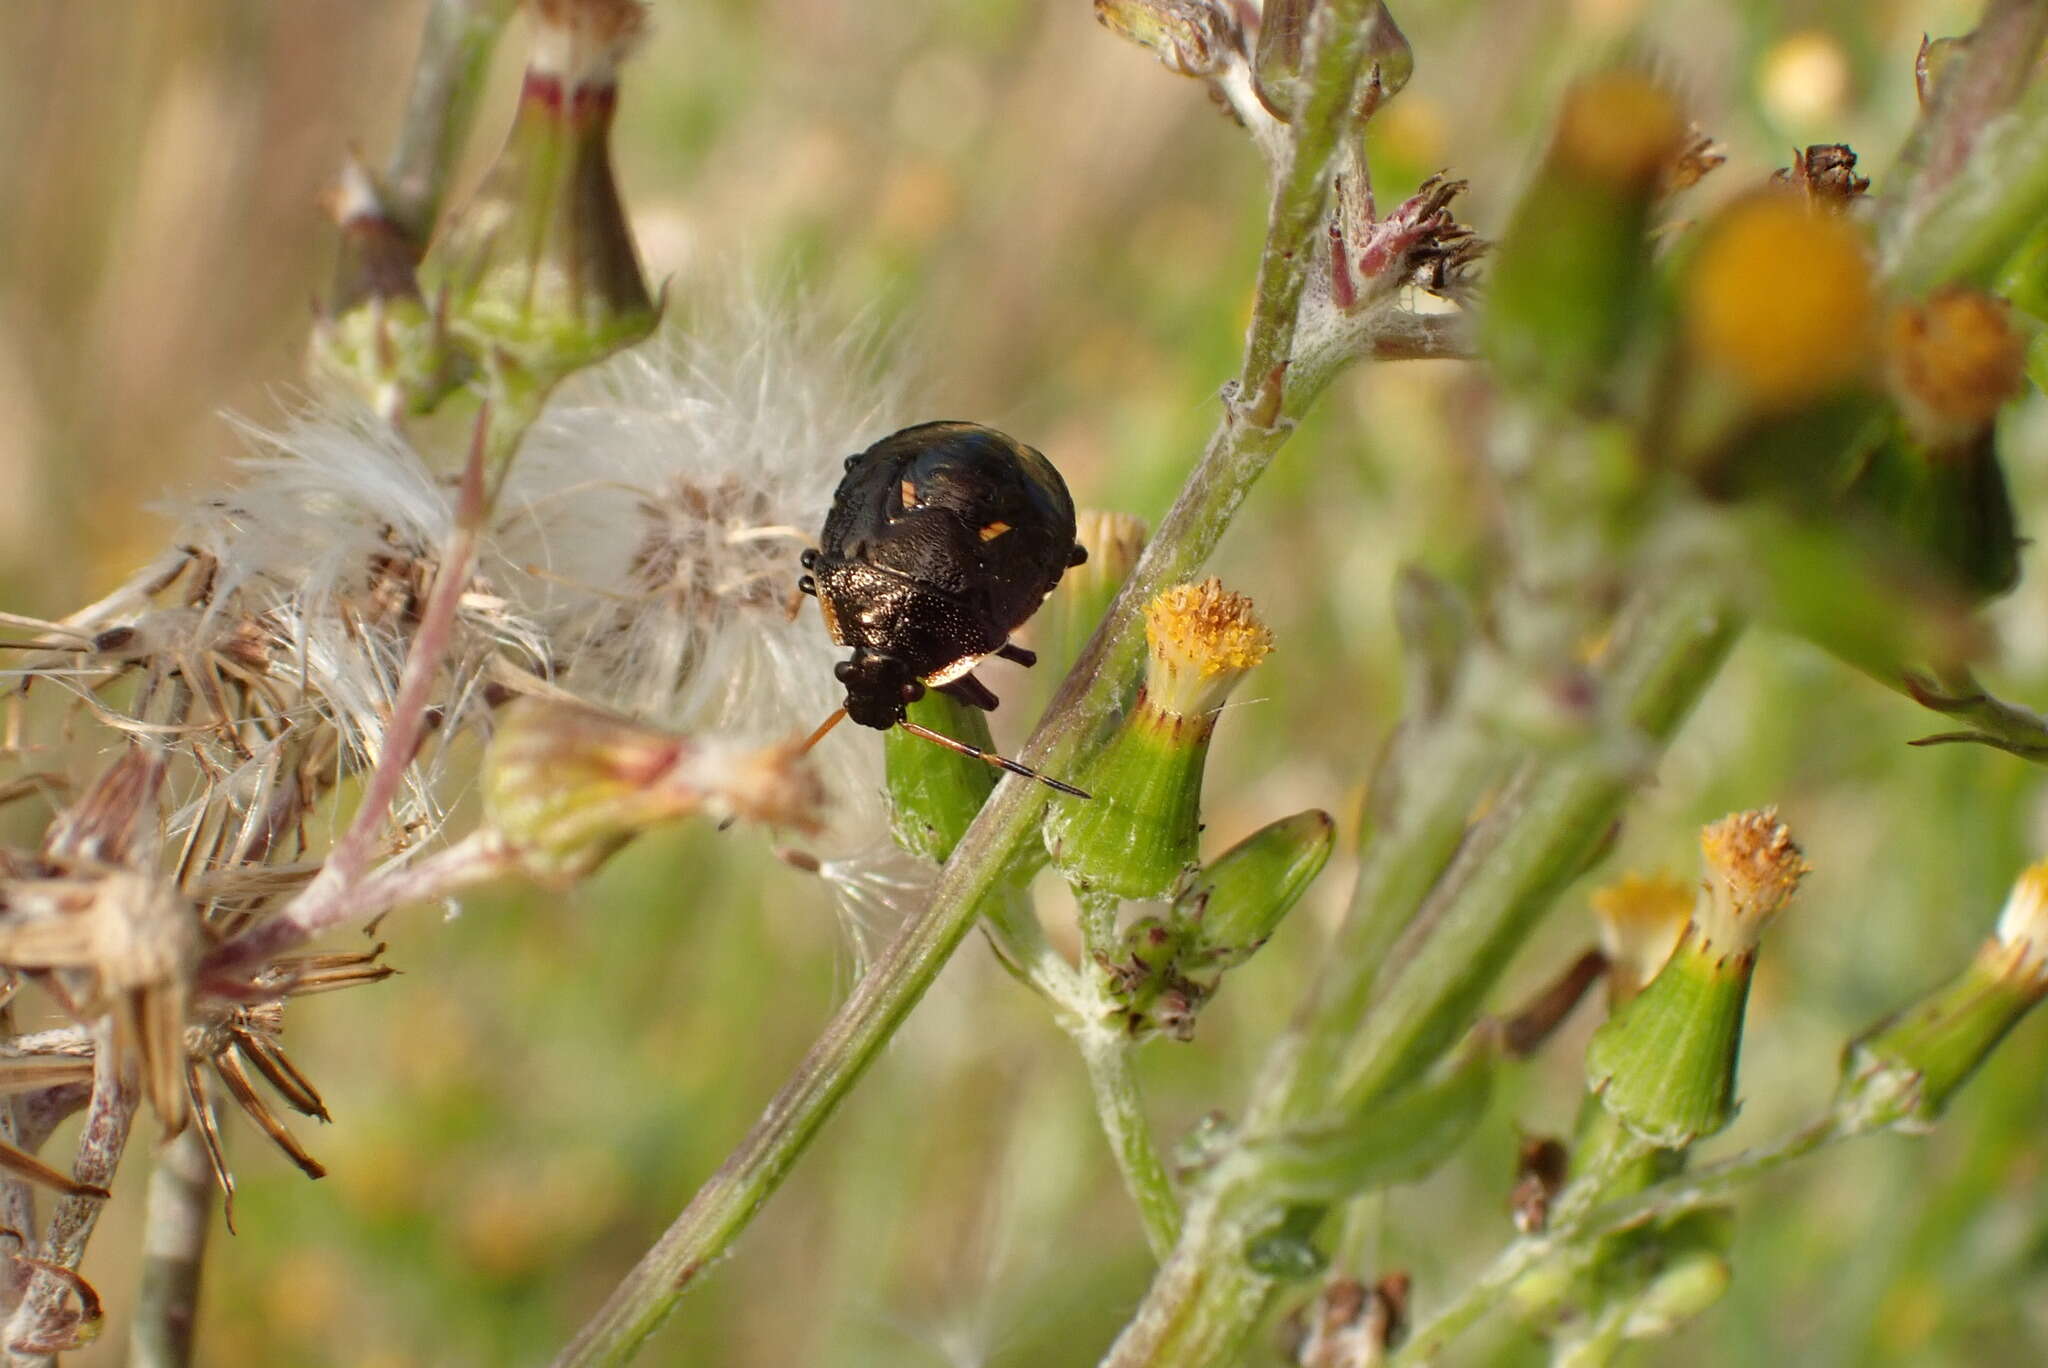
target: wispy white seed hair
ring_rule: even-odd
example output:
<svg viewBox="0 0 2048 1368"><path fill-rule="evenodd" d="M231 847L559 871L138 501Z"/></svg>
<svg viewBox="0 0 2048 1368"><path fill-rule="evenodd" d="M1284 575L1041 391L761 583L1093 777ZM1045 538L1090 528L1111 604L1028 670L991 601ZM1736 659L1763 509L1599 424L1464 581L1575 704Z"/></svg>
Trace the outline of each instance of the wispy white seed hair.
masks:
<svg viewBox="0 0 2048 1368"><path fill-rule="evenodd" d="M403 437L366 409L343 400L324 400L309 405L276 429L238 423L250 448L231 487L197 500L186 508L178 542L210 563L211 581L196 604L136 611L142 595L112 596L98 611L110 620L122 610L153 646L148 630L158 618L175 624L182 639L163 643L166 652L211 651L238 633L261 644L281 720L318 719L336 727L350 768L362 768L381 753L385 730L426 587L453 526L454 479L434 471ZM476 572L459 610L444 683L436 694L442 736L450 735L483 716L483 684L497 658L536 673L546 667L550 648L539 626L523 619L491 588L485 567ZM416 768L398 814L406 825L433 824L442 816L431 765ZM259 753L247 765L260 769L270 758Z"/></svg>
<svg viewBox="0 0 2048 1368"><path fill-rule="evenodd" d="M867 844L844 855L821 861L817 872L830 886L859 969L865 968L877 939L885 939L898 925L928 903L937 881L937 866L904 850L886 833L873 836Z"/></svg>
<svg viewBox="0 0 2048 1368"><path fill-rule="evenodd" d="M849 456L903 424L902 390L876 363L868 334L832 330L799 305L736 292L686 311L676 307L656 338L569 382L527 437L510 478L495 531L499 550L524 577L519 593L556 641L565 685L582 697L693 735L719 734L760 743L809 732L843 700L831 670L838 656L811 602L796 593L802 551L815 539ZM818 748L835 833L855 841L878 824L880 745L843 727Z"/></svg>

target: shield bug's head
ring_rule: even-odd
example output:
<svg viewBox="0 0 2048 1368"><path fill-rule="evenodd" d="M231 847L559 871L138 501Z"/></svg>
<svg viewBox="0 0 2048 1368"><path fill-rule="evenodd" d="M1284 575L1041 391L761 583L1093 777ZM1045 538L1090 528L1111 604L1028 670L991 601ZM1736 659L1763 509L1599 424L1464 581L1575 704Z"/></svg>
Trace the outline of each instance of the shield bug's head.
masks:
<svg viewBox="0 0 2048 1368"><path fill-rule="evenodd" d="M858 647L851 658L835 666L835 677L847 688L845 711L851 720L866 727L884 730L904 720L907 705L924 696L925 686L904 662L892 656Z"/></svg>

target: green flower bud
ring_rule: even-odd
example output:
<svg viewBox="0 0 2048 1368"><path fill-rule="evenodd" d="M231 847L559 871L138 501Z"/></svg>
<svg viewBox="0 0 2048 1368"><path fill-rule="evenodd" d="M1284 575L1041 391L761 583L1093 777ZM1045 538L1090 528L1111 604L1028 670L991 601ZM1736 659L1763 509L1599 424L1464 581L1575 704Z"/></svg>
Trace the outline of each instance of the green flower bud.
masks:
<svg viewBox="0 0 2048 1368"><path fill-rule="evenodd" d="M1997 596L2010 590L2019 579L2021 538L2002 465L1988 429L1963 445L1933 449L1898 434L1870 454L1848 496L1854 508L1872 516L1880 554L1903 551L1901 568L1909 575L1919 571L1929 583L1973 601Z"/></svg>
<svg viewBox="0 0 2048 1368"><path fill-rule="evenodd" d="M483 792L487 826L515 853L527 874L546 882L569 882L589 874L632 838L652 826L699 812L719 818L740 817L804 831L816 831L824 791L796 745L779 745L759 749L703 744L578 703L521 699L508 706L496 729L484 763Z"/></svg>
<svg viewBox="0 0 2048 1368"><path fill-rule="evenodd" d="M1925 568L1976 598L2008 591L2018 579L2020 537L1992 431L1999 410L2023 388L2026 345L2003 302L1972 290L1950 287L1919 303L1893 309L1884 333L1885 382L1902 416L1901 429L1869 456L1849 494L1852 504L1876 515L1879 533L1917 553Z"/></svg>
<svg viewBox="0 0 2048 1368"><path fill-rule="evenodd" d="M1192 1039L1197 1014L1214 990L1216 980L1197 981L1187 976L1188 948L1185 933L1162 917L1148 915L1133 922L1120 936L1118 953L1102 960L1108 994L1117 1005L1116 1015L1134 1039L1159 1032L1183 1041Z"/></svg>
<svg viewBox="0 0 2048 1368"><path fill-rule="evenodd" d="M1148 660L1145 683L1128 714L1077 782L1094 796L1091 801L1060 804L1047 825L1047 845L1055 863L1071 883L1126 899L1156 899L1168 896L1196 860L1201 781L1216 714L1237 682L1271 650L1271 634L1255 615L1249 599L1226 590L1214 578L1165 590L1146 607Z"/></svg>
<svg viewBox="0 0 2048 1368"><path fill-rule="evenodd" d="M1688 385L1675 426L1678 459L1711 496L1728 499L1771 490L1802 512L1834 499L1847 477L1843 458L1867 436L1872 407L1868 396L1881 320L1875 274L1862 228L1849 216L1814 207L1802 193L1775 187L1736 200L1703 225L1679 275L1677 293Z"/></svg>
<svg viewBox="0 0 2048 1368"><path fill-rule="evenodd" d="M1963 971L1944 986L1887 1019L1850 1045L1845 1054L1843 1078L1836 1105L1837 1114L1854 1126L1890 1125L1904 1130L1924 1130L1939 1118L1953 1097L2019 1020L2048 992L2048 860L2028 868L2013 886L1993 935Z"/></svg>
<svg viewBox="0 0 2048 1368"><path fill-rule="evenodd" d="M1148 534L1144 521L1126 514L1085 509L1076 516L1076 542L1088 552L1085 562L1067 571L1031 625L1033 633L1043 644L1040 655L1063 665L1077 659L1144 549Z"/></svg>
<svg viewBox="0 0 2048 1368"><path fill-rule="evenodd" d="M1571 404L1584 403L1609 384L1649 294L1651 281L1650 216L1667 169L1683 149L1688 129L1670 92L1647 76L1632 71L1611 71L1582 81L1567 94L1552 145L1495 252L1483 337L1504 378Z"/></svg>
<svg viewBox="0 0 2048 1368"><path fill-rule="evenodd" d="M382 192L368 169L352 156L330 201L341 239L333 294L312 334L315 363L355 388L380 414L390 417L430 411L463 377L463 360L451 347L441 319L427 308L416 279L421 249L387 209Z"/></svg>
<svg viewBox="0 0 2048 1368"><path fill-rule="evenodd" d="M1183 962L1193 969L1228 969L1244 962L1266 941L1323 868L1334 843L1334 821L1326 812L1310 810L1270 823L1210 863L1175 900L1172 917L1186 945Z"/></svg>
<svg viewBox="0 0 2048 1368"><path fill-rule="evenodd" d="M1588 1081L1606 1108L1637 1134L1663 1148L1680 1148L1724 1128L1735 1112L1734 1090L1745 1008L1760 934L1794 892L1809 867L1772 809L1733 815L1703 829L1702 844L1709 876L1705 895L1660 973L1639 995L1619 1008L1591 1039L1587 1055Z"/></svg>
<svg viewBox="0 0 2048 1368"><path fill-rule="evenodd" d="M886 779L894 838L903 849L939 864L945 861L994 788L998 775L989 765L935 745L893 726L884 735ZM942 693L930 691L907 708L908 720L990 752L995 750L985 713Z"/></svg>
<svg viewBox="0 0 2048 1368"><path fill-rule="evenodd" d="M1151 50L1169 70L1187 76L1208 77L1222 73L1233 54L1242 52L1244 38L1236 14L1226 0L1095 0L1096 17L1108 29Z"/></svg>
<svg viewBox="0 0 2048 1368"><path fill-rule="evenodd" d="M610 166L609 135L617 101L619 65L641 35L646 13L638 0L529 0L534 40L512 128L499 158L428 260L428 272L449 297L450 325L466 342L508 358L541 388L649 334L657 320Z"/></svg>

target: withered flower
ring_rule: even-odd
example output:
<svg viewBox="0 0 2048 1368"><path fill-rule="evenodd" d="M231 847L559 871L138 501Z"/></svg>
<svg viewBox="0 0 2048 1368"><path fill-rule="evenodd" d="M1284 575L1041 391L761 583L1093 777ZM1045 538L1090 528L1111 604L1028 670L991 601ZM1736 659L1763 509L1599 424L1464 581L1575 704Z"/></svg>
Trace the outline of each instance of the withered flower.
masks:
<svg viewBox="0 0 2048 1368"><path fill-rule="evenodd" d="M1842 210L1867 193L1870 183L1867 178L1856 175L1857 155L1847 144L1815 144L1796 154L1792 166L1774 171L1771 180L1802 191L1814 207Z"/></svg>

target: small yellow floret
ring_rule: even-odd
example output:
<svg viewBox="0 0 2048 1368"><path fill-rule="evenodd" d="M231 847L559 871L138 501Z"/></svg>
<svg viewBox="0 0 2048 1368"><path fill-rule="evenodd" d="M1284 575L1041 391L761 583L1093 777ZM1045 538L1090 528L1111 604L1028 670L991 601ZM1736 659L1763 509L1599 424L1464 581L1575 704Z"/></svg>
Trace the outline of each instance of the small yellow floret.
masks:
<svg viewBox="0 0 2048 1368"><path fill-rule="evenodd" d="M1146 544L1149 530L1143 520L1126 513L1087 509L1077 512L1075 541L1087 551L1087 560L1061 580L1062 587L1091 582L1098 584L1120 584L1136 563Z"/></svg>
<svg viewBox="0 0 2048 1368"><path fill-rule="evenodd" d="M1800 196L1777 190L1752 196L1726 209L1709 228L1687 275L1684 292L1687 335L1697 356L1738 383L1755 403L1774 408L1790 407L1835 391L1855 379L1867 367L1876 303L1869 260L1860 231L1842 216L1814 212Z"/></svg>
<svg viewBox="0 0 2048 1368"><path fill-rule="evenodd" d="M1707 942L1723 953L1741 952L1753 946L1767 923L1789 901L1811 868L1773 807L1730 815L1701 829L1701 846L1707 867L1710 896L1700 919Z"/></svg>
<svg viewBox="0 0 2048 1368"><path fill-rule="evenodd" d="M1199 583L1180 585L1160 593L1145 608L1149 654L1148 693L1154 704L1169 713L1192 717L1215 709L1240 676L1261 662L1272 648L1272 634L1257 617L1250 598L1224 589L1213 576Z"/></svg>
<svg viewBox="0 0 2048 1368"><path fill-rule="evenodd" d="M1590 903L1600 923L1602 948L1609 960L1610 1001L1617 1004L1633 996L1665 963L1693 913L1697 888L1667 874L1643 875L1629 873L1592 893Z"/></svg>
<svg viewBox="0 0 2048 1368"><path fill-rule="evenodd" d="M1990 425L2002 405L2019 392L2024 379L2024 340L2010 322L2008 307L1998 299L1966 288L1948 288L1915 305L1903 306L1893 312L1885 337L1887 378L1922 437L1934 441L1966 437Z"/></svg>
<svg viewBox="0 0 2048 1368"><path fill-rule="evenodd" d="M1669 929L1673 939L1691 914L1694 902L1694 888L1669 874L1642 875L1631 871L1594 892L1589 901L1605 928L1612 928L1618 933L1632 933L1642 930Z"/></svg>
<svg viewBox="0 0 2048 1368"><path fill-rule="evenodd" d="M1645 184L1661 176L1680 151L1688 129L1675 100L1665 88L1639 72L1613 71L1592 77L1574 87L1564 99L1556 137L1555 154L1565 165L1590 177L1623 186Z"/></svg>
<svg viewBox="0 0 2048 1368"><path fill-rule="evenodd" d="M1178 656L1205 676L1247 670L1259 664L1272 648L1272 634L1257 618L1250 598L1224 589L1219 580L1213 577L1196 584L1186 584L1161 592L1147 608L1147 639L1155 651Z"/></svg>

